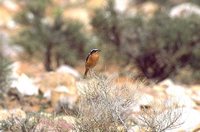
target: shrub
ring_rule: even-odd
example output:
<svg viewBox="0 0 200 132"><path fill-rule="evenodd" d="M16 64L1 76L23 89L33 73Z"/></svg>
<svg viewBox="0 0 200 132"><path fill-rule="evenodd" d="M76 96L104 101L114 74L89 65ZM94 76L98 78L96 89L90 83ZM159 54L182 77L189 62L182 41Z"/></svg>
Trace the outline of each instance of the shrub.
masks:
<svg viewBox="0 0 200 132"><path fill-rule="evenodd" d="M113 0L109 0L106 7L105 6L104 10L100 9L96 10L95 13L94 17L92 19L91 23L93 27L95 32L99 34L102 39L109 41L114 44L116 45L119 49L121 44L119 38L120 37L118 33L120 33L119 30L119 26L120 26L118 22L119 22L118 15L114 8L114 2Z"/></svg>
<svg viewBox="0 0 200 132"><path fill-rule="evenodd" d="M53 69L52 62L56 62L58 67L62 63L74 64L74 60L78 59L83 58L83 54L86 46L87 38L84 32L84 27L81 22L69 20L65 20L62 15L62 10L58 8L54 12L51 16L47 15L47 9L49 9L51 5L50 0L39 0L29 1L23 0L23 4L22 6L23 10L17 14L15 19L22 28L17 34L17 35L13 37L13 43L22 46L25 50L31 57L34 56L39 58L43 60L45 69L49 71ZM73 56L75 58L70 58L69 56ZM45 58L41 58L41 56L44 57Z"/></svg>
<svg viewBox="0 0 200 132"><path fill-rule="evenodd" d="M95 75L93 79L89 80L87 80L86 84L87 85L79 88L82 89L82 93L78 105L79 110L78 111L78 117L77 130L82 131L119 131L117 130L121 128L121 130L126 130L128 129L128 125L126 121L126 117L125 114L136 101L136 90L134 86L126 85L121 86L117 86L115 83L116 79L115 77L107 77L100 75Z"/></svg>
<svg viewBox="0 0 200 132"><path fill-rule="evenodd" d="M146 77L160 81L174 74L182 67L188 65L192 67L192 68L197 67L199 68L199 60L200 56L197 55L195 51L199 51L199 47L198 47L200 40L198 32L200 28L200 24L198 22L200 19L200 17L196 16L192 16L185 18L173 18L173 19L162 13L155 16L148 21L142 20L145 23L140 26L136 23L137 26L135 30L138 31L136 35L136 39L132 41L137 40L139 52L136 52L136 54L128 52L134 56L137 64L138 64L139 69L143 72ZM134 21L133 24L134 26Z"/></svg>
<svg viewBox="0 0 200 132"><path fill-rule="evenodd" d="M9 85L11 80L10 75L11 70L9 66L10 66L10 62L7 60L9 59L7 59L1 55L0 56L0 94L4 94L7 93L8 89L9 91Z"/></svg>
<svg viewBox="0 0 200 132"><path fill-rule="evenodd" d="M56 117L50 114L40 113L28 113L25 118L14 116L12 116L5 120L1 120L0 123L0 130L4 131L8 131L15 132L13 131L22 132L41 132L45 131L62 132L67 132L72 130L73 128L72 121L74 119L69 117L68 121L64 119Z"/></svg>
<svg viewBox="0 0 200 132"><path fill-rule="evenodd" d="M114 0L108 0L107 2L107 6L106 6L102 9L98 9L95 11L95 15L92 17L91 24L93 28L94 33L100 41L99 43L102 44L101 47L104 54L105 51L104 59L108 59L105 61L109 62L114 60L115 57L117 61L121 60L121 57L123 57L123 55L121 51L122 44L121 39L122 39L121 35L122 31L122 19L123 19L122 15L118 14L118 13L114 8ZM112 54L106 54L110 52L112 52Z"/></svg>
<svg viewBox="0 0 200 132"><path fill-rule="evenodd" d="M161 102L158 102L151 105L153 106L148 109L144 108L141 112L137 118L138 124L139 125L146 131L149 132L163 132L167 130L172 130L181 126L184 122L185 121L180 120L182 115L182 108L178 108L176 105L170 104L169 103L166 107L165 103Z"/></svg>
<svg viewBox="0 0 200 132"><path fill-rule="evenodd" d="M114 1L110 0L107 7L96 11L96 13L92 19L92 23L94 30L107 44L111 44L116 47L117 51L114 52L120 53L120 58L126 63L132 63L136 64L145 77L159 81L177 74L178 70L187 65L191 66L192 69L197 70L199 67L199 57L200 50L199 46L200 40L199 33L200 25L199 23L200 17L192 15L187 17L170 18L167 13L167 9L158 11L155 15L150 18L141 15L135 16L129 16L125 14L119 14L114 8Z"/></svg>
<svg viewBox="0 0 200 132"><path fill-rule="evenodd" d="M163 102L159 103L153 103L146 107L141 107L138 103L140 96L140 94L137 88L138 88L139 83L134 84L130 83L117 84L116 81L117 80L116 76L111 76L107 77L100 75L92 75L92 79L84 80L85 85L79 85L79 90L81 91L80 98L78 105L78 112L76 128L77 131L129 131L132 127L137 126L143 129L150 131L160 132L178 127L183 123L179 120L183 112L176 109L181 109L174 103L169 103L167 104ZM132 110L139 105L141 108L140 112L133 112Z"/></svg>

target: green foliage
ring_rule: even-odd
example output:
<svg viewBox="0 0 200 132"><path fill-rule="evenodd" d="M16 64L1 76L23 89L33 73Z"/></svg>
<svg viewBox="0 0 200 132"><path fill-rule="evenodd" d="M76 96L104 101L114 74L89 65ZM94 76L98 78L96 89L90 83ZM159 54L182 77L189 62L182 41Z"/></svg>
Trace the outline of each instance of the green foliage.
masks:
<svg viewBox="0 0 200 132"><path fill-rule="evenodd" d="M200 5L200 1L198 0L193 0L189 1L195 4Z"/></svg>
<svg viewBox="0 0 200 132"><path fill-rule="evenodd" d="M8 91L10 82L10 69L9 65L10 67L10 62L7 60L9 59L7 59L1 55L0 56L0 94L4 94Z"/></svg>
<svg viewBox="0 0 200 132"><path fill-rule="evenodd" d="M32 1L22 0L18 0L24 3L23 10L24 11L19 12L16 16L16 20L17 22L26 26L28 26L34 24L40 24L40 19L42 19L45 15L46 8L51 2L51 0L36 0Z"/></svg>
<svg viewBox="0 0 200 132"><path fill-rule="evenodd" d="M77 21L67 21L64 28L64 33L62 34L66 36L63 45L57 48L60 48L57 53L60 54L60 58L64 60L65 63L68 63L72 65L77 63L75 62L80 59L83 59L84 55L84 51L86 50L86 44L89 41L84 32L84 25L81 23ZM67 44L64 44L65 43Z"/></svg>
<svg viewBox="0 0 200 132"><path fill-rule="evenodd" d="M160 81L174 74L182 67L188 65L195 69L199 68L199 50L200 36L199 32L200 28L200 22L199 24L200 17L192 15L193 16L174 18L170 18L167 13L163 10L157 13L151 18L147 18L141 15L135 16L134 17L123 14L118 14L114 9L113 2L114 1L110 0L107 7L103 9L97 10L92 20L92 24L95 32L106 42L104 43L109 43L116 47L117 51L115 52L121 53L120 58L124 60L128 63L136 63L138 67L147 78L154 79Z"/></svg>
<svg viewBox="0 0 200 132"><path fill-rule="evenodd" d="M100 10L96 10L95 16L92 19L91 23L94 29L94 30L98 36L99 36L104 40L109 42L107 43L110 43L116 46L119 52L121 44L120 36L121 30L121 16L115 11L114 6L114 2L113 0L109 0L108 3L107 7L104 8L106 9Z"/></svg>
<svg viewBox="0 0 200 132"><path fill-rule="evenodd" d="M192 56L191 54L190 64L192 68L197 70L200 69L200 45L197 45L195 49L193 51Z"/></svg>
<svg viewBox="0 0 200 132"><path fill-rule="evenodd" d="M180 68L186 65L190 65L193 67L198 67L199 63L198 59L200 58L196 53L195 50L199 50L198 44L200 40L198 32L200 28L199 22L200 18L196 16L192 16L185 18L173 18L175 19L170 18L166 15L162 14L159 14L154 17L146 22L142 27L138 27L140 30L139 34L145 33L143 35L139 35L136 37L143 41L138 41L139 51L140 51L136 56L136 61L139 67L148 78L153 78L159 81L166 78L174 73Z"/></svg>
<svg viewBox="0 0 200 132"><path fill-rule="evenodd" d="M56 9L52 16L47 16L46 10L50 5L50 0L35 0L33 1L25 2L24 10L21 11L16 17L17 22L24 28L20 31L18 35L14 39L14 43L18 44L18 45L22 46L29 55L39 57L43 56L44 64L45 67L48 71L53 69L52 64L53 58L56 58L55 62L57 62L57 67L62 63L74 64L76 59L83 58L83 54L86 46L87 41L87 37L84 33L84 28L83 24L77 21L68 20L64 20L61 9L57 8ZM73 60L67 58L73 54Z"/></svg>

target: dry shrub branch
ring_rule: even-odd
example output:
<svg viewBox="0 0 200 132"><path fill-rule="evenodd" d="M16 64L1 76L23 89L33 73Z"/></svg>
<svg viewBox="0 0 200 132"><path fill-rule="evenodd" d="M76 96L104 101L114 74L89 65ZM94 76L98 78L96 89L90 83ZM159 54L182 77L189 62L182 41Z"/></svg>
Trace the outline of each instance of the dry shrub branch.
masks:
<svg viewBox="0 0 200 132"><path fill-rule="evenodd" d="M139 116L138 117L139 125L148 132L163 132L167 130L169 130L180 127L183 123L184 122L180 120L182 115L182 108L178 107L177 105L171 104L166 104L162 102L157 102L152 105L152 108L147 109L143 109Z"/></svg>
<svg viewBox="0 0 200 132"><path fill-rule="evenodd" d="M86 85L81 88L84 92L81 95L79 103L79 112L78 117L79 121L77 127L78 131L117 131L115 130L125 131L128 129L128 125L126 121L126 118L125 113L132 108L130 107L136 103L136 91L137 91L135 86L127 85L116 85L116 76L108 77L107 77L100 75L94 75L93 79L87 80L86 81Z"/></svg>

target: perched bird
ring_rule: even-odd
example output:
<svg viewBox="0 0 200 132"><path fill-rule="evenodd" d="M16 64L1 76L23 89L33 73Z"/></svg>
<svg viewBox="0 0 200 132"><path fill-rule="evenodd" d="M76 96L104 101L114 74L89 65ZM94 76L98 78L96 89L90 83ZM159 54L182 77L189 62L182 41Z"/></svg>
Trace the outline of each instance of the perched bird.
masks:
<svg viewBox="0 0 200 132"><path fill-rule="evenodd" d="M84 78L88 77L87 76L88 71L94 67L95 67L99 59L100 53L99 55L100 50L98 49L92 49L90 53L88 55L86 59L85 65L85 69Z"/></svg>

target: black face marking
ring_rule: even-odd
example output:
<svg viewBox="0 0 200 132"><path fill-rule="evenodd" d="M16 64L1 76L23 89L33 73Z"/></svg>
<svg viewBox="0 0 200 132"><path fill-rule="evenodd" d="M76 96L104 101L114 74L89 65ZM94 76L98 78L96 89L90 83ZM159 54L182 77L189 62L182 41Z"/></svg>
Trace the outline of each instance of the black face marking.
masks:
<svg viewBox="0 0 200 132"><path fill-rule="evenodd" d="M90 55L98 51L101 51L98 49L92 49L88 55L86 59L86 61L87 61Z"/></svg>
<svg viewBox="0 0 200 132"><path fill-rule="evenodd" d="M97 49L92 49L90 53L91 54L101 50Z"/></svg>

